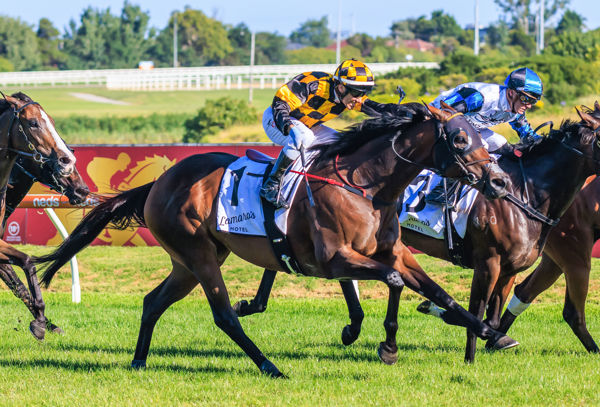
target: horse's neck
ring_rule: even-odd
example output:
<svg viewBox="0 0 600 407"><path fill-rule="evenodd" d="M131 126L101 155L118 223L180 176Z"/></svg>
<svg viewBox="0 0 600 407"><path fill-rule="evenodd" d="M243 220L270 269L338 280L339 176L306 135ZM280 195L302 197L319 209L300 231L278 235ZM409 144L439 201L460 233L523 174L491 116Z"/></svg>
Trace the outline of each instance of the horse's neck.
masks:
<svg viewBox="0 0 600 407"><path fill-rule="evenodd" d="M9 178L10 187L6 190L6 209L5 218L13 212L30 190L34 182L33 179L22 171L17 171L14 166Z"/></svg>
<svg viewBox="0 0 600 407"><path fill-rule="evenodd" d="M526 184L527 192L523 187L523 173L518 162L514 163L511 171L513 183L518 186L518 198L524 198L529 195L530 200L529 204L551 218L559 218L569 206L587 178L590 174L585 165L585 160L580 158L574 159L574 155L563 149L558 148L549 153L545 153L542 157L526 157L523 161L524 172L527 180Z"/></svg>
<svg viewBox="0 0 600 407"><path fill-rule="evenodd" d="M413 162L431 166L431 154L434 137L430 137L431 141L427 140L422 130L422 126L415 126L404 133L396 140L395 151L392 145L391 137L383 136L365 145L349 156L344 159L353 182L367 190L371 194L386 202L396 202L405 189L421 170L420 166L409 163L398 157L396 153Z"/></svg>

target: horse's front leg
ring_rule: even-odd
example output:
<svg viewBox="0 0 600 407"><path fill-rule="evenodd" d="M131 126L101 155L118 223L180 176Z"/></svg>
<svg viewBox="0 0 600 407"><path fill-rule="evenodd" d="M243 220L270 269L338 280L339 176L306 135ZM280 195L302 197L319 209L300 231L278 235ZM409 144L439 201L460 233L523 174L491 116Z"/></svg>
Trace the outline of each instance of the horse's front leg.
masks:
<svg viewBox="0 0 600 407"><path fill-rule="evenodd" d="M400 294L404 285L402 278L399 272L392 267L388 265L365 256L347 247L344 247L337 251L331 260L325 265L331 278L343 280L373 280L382 281L388 285L390 293L384 326L386 333L386 338L384 342L381 342L378 351L378 355L383 362L387 364L394 364L397 360L397 350L396 335L398 328L397 317ZM349 296L351 302L355 300L358 305L358 300L355 292ZM350 294L348 285L346 291ZM351 285L351 281L346 281Z"/></svg>
<svg viewBox="0 0 600 407"><path fill-rule="evenodd" d="M257 313L265 312L271 291L277 272L276 270L265 269L257 292L254 298L249 302L245 300L238 301L233 307L234 310L239 317L250 315Z"/></svg>
<svg viewBox="0 0 600 407"><path fill-rule="evenodd" d="M487 259L483 264L475 266L471 289L469 305L469 312L475 316L480 321L482 320L490 297L498 280L501 269L499 259L495 257ZM467 329L467 339L465 353L465 362L472 363L475 357L477 336L471 329Z"/></svg>
<svg viewBox="0 0 600 407"><path fill-rule="evenodd" d="M361 306L356 289L353 282L348 280L340 281L340 283L349 312L350 324L345 326L342 331L342 343L347 346L355 342L358 338L361 330L362 322L364 318L364 313Z"/></svg>
<svg viewBox="0 0 600 407"><path fill-rule="evenodd" d="M1 240L0 241L0 261L16 265L23 269L29 286L29 295L23 294L23 285L15 274L11 267L4 266L1 274L8 279L7 283L16 295L23 300L35 319L30 324L30 331L37 340L44 340L47 320L44 314L45 306L37 278L36 270L31 258L27 255Z"/></svg>

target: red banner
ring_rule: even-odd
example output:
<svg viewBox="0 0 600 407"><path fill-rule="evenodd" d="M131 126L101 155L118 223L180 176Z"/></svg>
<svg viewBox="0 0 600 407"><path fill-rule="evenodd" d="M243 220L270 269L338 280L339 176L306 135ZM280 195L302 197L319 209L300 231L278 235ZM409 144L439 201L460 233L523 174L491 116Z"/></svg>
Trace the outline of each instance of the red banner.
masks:
<svg viewBox="0 0 600 407"><path fill-rule="evenodd" d="M252 148L273 156L277 155L281 147L271 144L259 144L186 145L166 145L122 146L94 145L74 146L78 169L91 191L102 194L109 194L134 188L155 180L165 171L179 161L193 154L213 152L225 152L240 156L244 154L247 149ZM45 213L43 208L53 208L68 232L71 232L90 208L78 209L58 209L66 199L47 195L53 192L36 183L29 194L44 194L30 197L24 203L29 209L18 208L8 220L4 237L5 241L11 243L45 245L55 245L60 243L62 239ZM105 229L93 243L99 245L134 246L157 244L147 229L137 228L124 231Z"/></svg>

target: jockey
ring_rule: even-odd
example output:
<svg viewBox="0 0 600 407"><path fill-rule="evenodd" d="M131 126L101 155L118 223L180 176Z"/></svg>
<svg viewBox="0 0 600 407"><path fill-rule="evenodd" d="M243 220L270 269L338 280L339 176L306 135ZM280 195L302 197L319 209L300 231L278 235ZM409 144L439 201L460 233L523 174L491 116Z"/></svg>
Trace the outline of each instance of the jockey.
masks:
<svg viewBox="0 0 600 407"><path fill-rule="evenodd" d="M543 91L542 82L538 75L528 68L522 67L511 72L504 82L504 86L493 84L475 82L462 84L451 90L442 93L431 103L439 109L441 100L463 113L468 121L479 130L488 150L493 153L508 142L503 136L492 131L488 127L507 122L517 132L521 140L530 140L538 137L525 118L525 112L536 104L541 98Z"/></svg>
<svg viewBox="0 0 600 407"><path fill-rule="evenodd" d="M326 141L338 132L322 124L338 116L347 109L359 111L374 116L388 112L393 114L393 104L381 104L370 100L367 96L372 90L375 84L374 77L370 69L361 61L352 59L341 62L333 76L324 72L305 72L295 77L277 91L271 106L266 109L263 115L263 127L270 140L277 144L284 146L260 191L261 197L279 207L289 207L288 203L279 194L281 178L290 164L299 157L301 148L307 149L317 140Z"/></svg>
<svg viewBox="0 0 600 407"><path fill-rule="evenodd" d="M526 119L525 112L536 104L542 96L543 90L542 81L536 73L529 68L523 67L510 72L503 85L473 82L462 84L451 90L442 93L431 103L439 108L442 101L464 114L465 118L480 132L482 139L487 150L492 153L500 153L508 147L506 138L490 129L492 126L508 122L517 133L522 141L529 141L539 137L534 131ZM446 189L443 182L439 182L426 198L427 202L434 204L444 204L455 198L459 183L454 181Z"/></svg>

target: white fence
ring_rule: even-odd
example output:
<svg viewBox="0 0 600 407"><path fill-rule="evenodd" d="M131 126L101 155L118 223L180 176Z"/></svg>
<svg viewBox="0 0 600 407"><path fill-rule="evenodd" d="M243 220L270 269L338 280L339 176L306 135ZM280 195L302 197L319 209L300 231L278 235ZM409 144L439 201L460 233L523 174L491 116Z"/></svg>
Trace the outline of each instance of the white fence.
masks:
<svg viewBox="0 0 600 407"><path fill-rule="evenodd" d="M128 69L97 70L47 71L36 71L0 73L0 86L104 86L110 89L141 90L139 91L173 90L241 89L251 86L255 88L276 88L301 72L314 71L334 72L336 64L314 64L312 65L257 65L251 68L247 66L229 66L182 68L159 68L150 70ZM437 68L439 64L430 62L401 62L399 63L370 63L369 66L376 76L408 67Z"/></svg>

